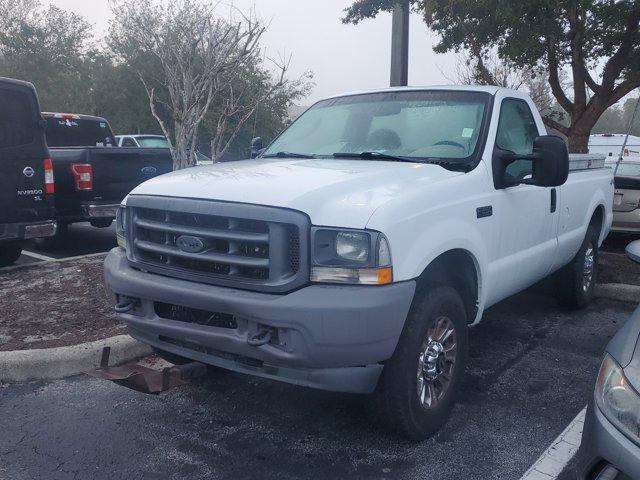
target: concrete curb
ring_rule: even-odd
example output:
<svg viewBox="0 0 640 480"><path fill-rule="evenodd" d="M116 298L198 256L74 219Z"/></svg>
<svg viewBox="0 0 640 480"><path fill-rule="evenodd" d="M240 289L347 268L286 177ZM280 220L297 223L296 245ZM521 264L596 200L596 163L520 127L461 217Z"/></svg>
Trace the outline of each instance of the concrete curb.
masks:
<svg viewBox="0 0 640 480"><path fill-rule="evenodd" d="M152 349L127 335L120 335L101 340L84 343L79 345L54 348L0 352L0 381L7 382L18 382L41 379L58 379L77 374L99 366L102 348L106 346L111 346L110 365L122 363L151 354Z"/></svg>
<svg viewBox="0 0 640 480"><path fill-rule="evenodd" d="M640 286L626 284L612 283L607 284L596 284L596 297L629 302L636 304L640 303Z"/></svg>

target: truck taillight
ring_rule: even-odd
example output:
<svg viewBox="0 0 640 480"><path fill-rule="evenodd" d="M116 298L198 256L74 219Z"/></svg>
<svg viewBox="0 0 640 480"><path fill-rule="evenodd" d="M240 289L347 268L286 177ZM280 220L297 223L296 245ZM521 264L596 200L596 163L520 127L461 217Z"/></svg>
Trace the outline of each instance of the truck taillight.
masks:
<svg viewBox="0 0 640 480"><path fill-rule="evenodd" d="M45 192L47 194L54 194L55 190L54 180L54 176L52 160L49 158L43 160L44 170Z"/></svg>
<svg viewBox="0 0 640 480"><path fill-rule="evenodd" d="M77 190L81 191L85 191L92 190L93 186L93 180L92 165L88 164L84 164L72 163L71 168L72 172L75 178L75 185Z"/></svg>

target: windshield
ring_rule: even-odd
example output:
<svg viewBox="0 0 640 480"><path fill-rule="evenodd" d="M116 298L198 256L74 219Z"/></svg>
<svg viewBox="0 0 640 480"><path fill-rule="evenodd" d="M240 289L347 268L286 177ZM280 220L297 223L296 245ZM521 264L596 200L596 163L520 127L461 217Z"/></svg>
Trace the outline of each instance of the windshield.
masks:
<svg viewBox="0 0 640 480"><path fill-rule="evenodd" d="M68 147L91 146L104 146L109 147L117 145L115 138L107 122L103 120L91 119L84 119L77 116L66 118L59 118L51 116L45 117L47 123L46 134L47 143L49 147Z"/></svg>
<svg viewBox="0 0 640 480"><path fill-rule="evenodd" d="M324 156L345 153L377 152L402 157L465 160L475 154L490 96L481 92L439 91L407 91L403 92L388 92L351 96L325 100L316 104L301 116L270 145L263 155L275 155L279 152Z"/></svg>
<svg viewBox="0 0 640 480"><path fill-rule="evenodd" d="M616 174L617 176L640 177L640 163L620 163Z"/></svg>
<svg viewBox="0 0 640 480"><path fill-rule="evenodd" d="M169 148L169 144L165 137L138 137L136 138L141 148Z"/></svg>

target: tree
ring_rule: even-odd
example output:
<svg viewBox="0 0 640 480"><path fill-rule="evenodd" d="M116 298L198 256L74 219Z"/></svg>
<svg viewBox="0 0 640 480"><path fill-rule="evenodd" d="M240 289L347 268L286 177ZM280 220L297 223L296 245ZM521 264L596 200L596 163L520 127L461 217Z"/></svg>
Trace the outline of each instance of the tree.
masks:
<svg viewBox="0 0 640 480"><path fill-rule="evenodd" d="M554 97L569 118L568 126L547 116L544 123L567 135L570 152L587 152L589 134L599 118L607 109L640 85L640 0L540 0L534 1L474 0L412 0L413 9L422 14L427 25L440 35L440 43L433 49L439 53L466 50L479 59L496 47L500 58L524 69L541 68L548 72L548 82ZM392 8L394 0L359 0L346 10L344 21L354 23ZM562 71L570 71L571 85L568 89L561 82Z"/></svg>
<svg viewBox="0 0 640 480"><path fill-rule="evenodd" d="M627 98L622 106L614 106L608 109L600 118L594 127L593 133L605 134L618 133L626 133L629 127L634 109L638 98ZM637 115L631 128L631 135L640 136L640 116Z"/></svg>
<svg viewBox="0 0 640 480"><path fill-rule="evenodd" d="M39 0L0 0L0 75L26 80L34 83L38 90L41 103L45 109L57 111L90 111L92 106L90 99L89 65L93 47L90 41L92 36L91 25L81 17L53 6L43 8Z"/></svg>
<svg viewBox="0 0 640 480"><path fill-rule="evenodd" d="M290 88L292 84L286 77L288 62L279 63L276 78L257 94L249 91L250 83L241 81L241 75L260 63L259 41L266 27L254 17L240 14L240 20L219 18L214 11L214 6L195 0L162 1L153 3L149 0L118 0L113 3L113 10L116 17L109 32L109 44L114 53L137 71L147 93L150 108L165 135L171 142L175 170L194 165L199 126L213 105L218 105L220 114L212 136L212 149L215 157L220 157L228 150L242 127L251 117L259 105L271 97ZM236 119L231 130L229 118Z"/></svg>
<svg viewBox="0 0 640 480"><path fill-rule="evenodd" d="M464 85L493 85L518 90L524 90L528 92L542 115L550 115L554 104L550 88L545 78L545 72L541 69L526 69L519 68L509 61L503 61L495 54L491 55L475 56L462 54L456 66L454 78L447 77L450 81Z"/></svg>

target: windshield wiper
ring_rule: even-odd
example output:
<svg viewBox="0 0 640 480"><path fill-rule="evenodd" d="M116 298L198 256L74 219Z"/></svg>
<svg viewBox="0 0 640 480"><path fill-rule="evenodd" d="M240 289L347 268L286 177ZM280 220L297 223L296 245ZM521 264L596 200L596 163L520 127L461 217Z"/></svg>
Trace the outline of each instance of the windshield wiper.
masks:
<svg viewBox="0 0 640 480"><path fill-rule="evenodd" d="M387 160L403 162L421 163L428 159L413 158L411 157L398 156L374 151L366 151L358 153L342 152L335 153L332 155L336 158L356 158L368 160L380 159L381 160Z"/></svg>
<svg viewBox="0 0 640 480"><path fill-rule="evenodd" d="M312 159L316 157L310 154L306 154L298 153L284 151L281 151L271 154L262 155L262 158L297 158Z"/></svg>

